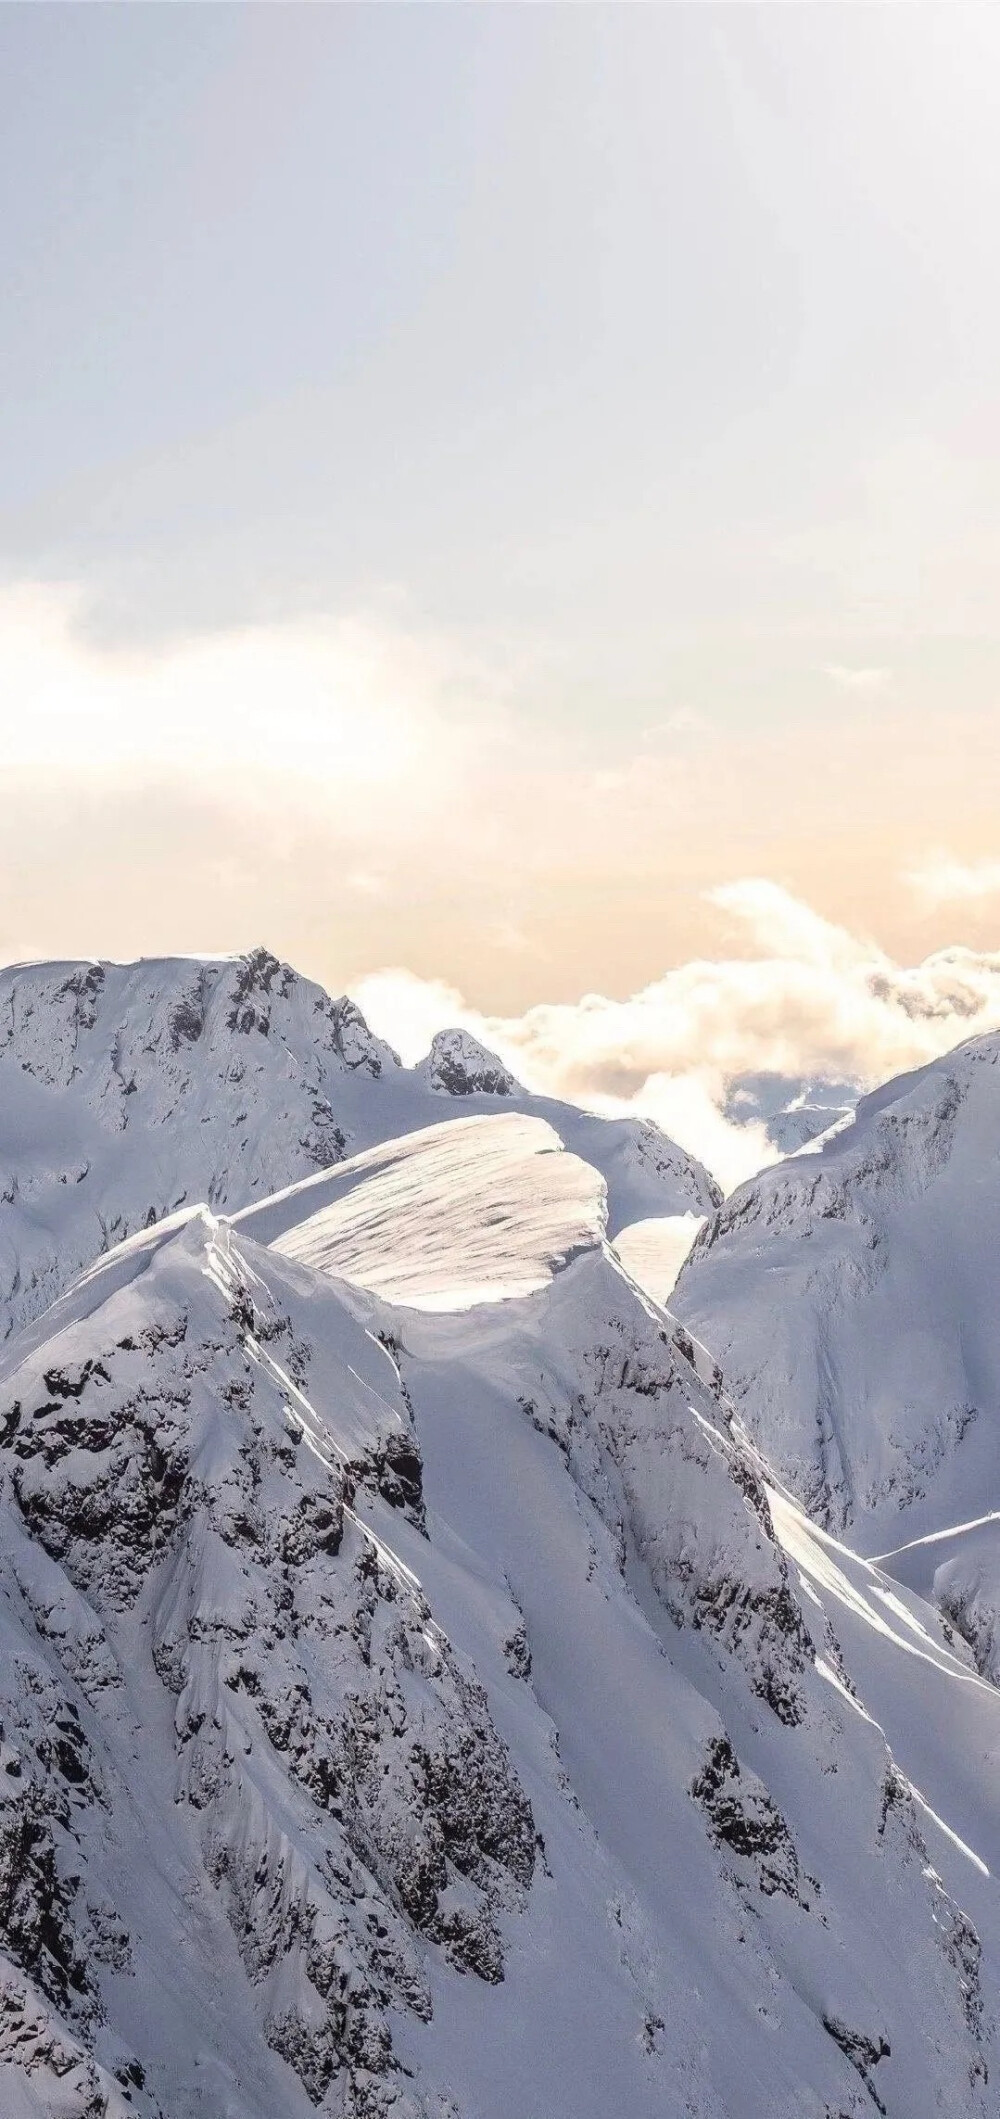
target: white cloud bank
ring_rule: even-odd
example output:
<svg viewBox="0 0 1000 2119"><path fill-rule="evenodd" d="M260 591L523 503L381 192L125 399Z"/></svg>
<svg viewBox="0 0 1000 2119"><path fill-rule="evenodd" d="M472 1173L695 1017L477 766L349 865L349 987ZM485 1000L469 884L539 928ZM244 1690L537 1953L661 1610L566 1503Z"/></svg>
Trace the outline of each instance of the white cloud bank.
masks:
<svg viewBox="0 0 1000 2119"><path fill-rule="evenodd" d="M937 952L912 968L901 966L876 944L824 919L779 886L758 878L716 888L708 898L734 925L751 955L689 961L623 1001L592 994L573 1004L538 1005L515 1017L489 1017L469 1008L455 989L399 970L385 970L355 983L353 992L374 1026L411 1060L421 1056L436 1028L460 1022L497 1050L529 1087L603 1108L647 1112L731 1187L775 1156L761 1127L734 1127L723 1114L728 1085L741 1075L763 1071L798 1077L847 1078L866 1088L941 1054L970 1035L1000 1026L1000 955L955 946Z"/></svg>

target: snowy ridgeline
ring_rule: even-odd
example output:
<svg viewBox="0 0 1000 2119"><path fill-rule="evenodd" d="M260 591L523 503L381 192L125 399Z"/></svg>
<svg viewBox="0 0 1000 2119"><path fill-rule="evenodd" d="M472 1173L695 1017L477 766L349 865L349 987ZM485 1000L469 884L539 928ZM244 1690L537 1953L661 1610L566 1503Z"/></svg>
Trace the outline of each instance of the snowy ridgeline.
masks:
<svg viewBox="0 0 1000 2119"><path fill-rule="evenodd" d="M607 1244L605 1181L542 1121L506 1105L362 1154L231 1220L195 1206L113 1249L7 1347L1 1365L0 2111L65 2119L305 2119L311 2113L406 2119L801 2118L801 2114L991 2114L1000 1923L990 1871L1000 1859L1000 1793L982 1763L1000 1744L1000 1698L925 1605L809 1526L742 1438L713 1360L636 1288Z"/></svg>
<svg viewBox="0 0 1000 2119"><path fill-rule="evenodd" d="M552 1124L562 1140L599 1169L607 1184L611 1232L649 1216L710 1213L719 1191L703 1168L646 1120L607 1120L523 1091L502 1064L464 1032L443 1032L422 1065L408 1070L368 1028L353 1002L332 998L260 949L246 957L206 961L184 958L122 966L97 964L27 965L0 972L0 1337L35 1318L86 1264L123 1238L191 1202L233 1211L377 1143L478 1110L529 1110Z"/></svg>

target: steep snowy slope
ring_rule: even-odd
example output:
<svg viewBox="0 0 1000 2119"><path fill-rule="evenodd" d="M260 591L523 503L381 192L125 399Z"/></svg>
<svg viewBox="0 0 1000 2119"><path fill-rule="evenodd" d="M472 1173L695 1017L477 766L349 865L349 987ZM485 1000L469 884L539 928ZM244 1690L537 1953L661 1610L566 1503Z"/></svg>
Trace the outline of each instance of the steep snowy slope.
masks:
<svg viewBox="0 0 1000 2119"><path fill-rule="evenodd" d="M76 2119L298 2119L311 2110L366 2119L749 2119L975 2119L994 2112L996 1924L987 1893L981 1941L942 1865L958 1850L916 1801L877 1724L848 1693L837 1643L778 1545L760 1469L734 1429L713 1363L627 1280L602 1238L603 1187L541 1127L514 1115L429 1130L231 1223L196 1209L119 1247L8 1349L0 1366L0 1719L0 2084L11 2112Z"/></svg>
<svg viewBox="0 0 1000 2119"><path fill-rule="evenodd" d="M1000 1508L1000 1308L997 1301L997 1261L1000 1256L1000 1038L987 1036L862 1100L854 1123L822 1147L766 1172L733 1195L703 1231L674 1291L675 1307L716 1352L748 1425L769 1460L820 1520L835 1528L849 1522L853 1541L869 1552L886 1550Z"/></svg>
<svg viewBox="0 0 1000 2119"><path fill-rule="evenodd" d="M719 1195L705 1172L647 1121L607 1121L527 1094L497 1061L462 1032L442 1033L423 1066L410 1071L372 1034L350 1000L331 998L261 949L243 958L20 966L0 973L0 1336L36 1316L85 1264L118 1240L192 1200L234 1209L382 1140L474 1111L507 1108L535 1111L601 1170L607 1181L613 1228L650 1214L711 1211Z"/></svg>
<svg viewBox="0 0 1000 2119"><path fill-rule="evenodd" d="M980 1992L995 1977L1000 1911L1000 1693L977 1674L973 1655L945 1619L882 1567L861 1559L809 1521L787 1494L768 1489L772 1519L807 1599L833 1628L858 1701L876 1717L913 1787L919 1821L930 1840L936 1869L973 1921L981 1941ZM970 1982L969 1999L974 2003L975 1981Z"/></svg>

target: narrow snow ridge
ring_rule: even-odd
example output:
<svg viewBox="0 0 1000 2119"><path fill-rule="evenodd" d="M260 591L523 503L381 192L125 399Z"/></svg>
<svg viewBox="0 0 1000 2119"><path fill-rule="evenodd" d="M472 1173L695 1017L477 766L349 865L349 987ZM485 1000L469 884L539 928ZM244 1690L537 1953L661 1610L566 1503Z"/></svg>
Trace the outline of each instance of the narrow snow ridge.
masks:
<svg viewBox="0 0 1000 2119"><path fill-rule="evenodd" d="M606 1230L606 1191L596 1170L565 1150L553 1129L541 1119L506 1113L452 1121L377 1147L238 1216L257 1239L301 1263L344 1278L401 1304L425 1310L455 1310L533 1293L574 1256L601 1244Z"/></svg>

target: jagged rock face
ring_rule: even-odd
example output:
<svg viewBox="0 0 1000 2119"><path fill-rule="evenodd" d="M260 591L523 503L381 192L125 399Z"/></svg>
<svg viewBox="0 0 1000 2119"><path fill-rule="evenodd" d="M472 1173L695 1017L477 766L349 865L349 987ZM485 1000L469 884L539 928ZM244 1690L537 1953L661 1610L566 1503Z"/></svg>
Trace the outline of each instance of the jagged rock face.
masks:
<svg viewBox="0 0 1000 2119"><path fill-rule="evenodd" d="M722 1193L715 1181L704 1172L696 1176L700 1166L694 1166L651 1119L641 1118L622 1122L626 1130L623 1145L623 1157L628 1166L648 1177L671 1178L688 1211L702 1211L721 1205Z"/></svg>
<svg viewBox="0 0 1000 2119"><path fill-rule="evenodd" d="M987 1176L1000 1149L1000 1042L991 1035L861 1101L854 1124L816 1153L806 1152L739 1189L701 1232L673 1294L674 1305L719 1357L747 1423L769 1461L818 1518L834 1529L851 1523L873 1550L982 1511L996 1485L988 1421L1000 1397L1000 1340L987 1263L1000 1237L1000 1192Z"/></svg>
<svg viewBox="0 0 1000 2119"><path fill-rule="evenodd" d="M377 1078L385 1067L400 1064L390 1048L371 1034L354 1004L345 997L335 1001L264 949L258 949L243 957L210 961L181 959L124 966L100 964L12 967L0 977L0 1056L14 1059L23 1073L50 1088L81 1084L80 1094L110 1131L124 1131L142 1105L129 1109L129 1099L156 1094L156 1120L179 1118L193 1092L190 1056L197 1047L201 1061L215 1059L219 1082L231 1086L235 1107L243 1084L289 1071L263 1056L289 1044L300 1066L309 1055L317 1081L332 1062ZM225 1066L246 1038L244 1069L233 1072Z"/></svg>
<svg viewBox="0 0 1000 2119"><path fill-rule="evenodd" d="M441 1032L435 1036L425 1065L428 1082L432 1090L455 1096L479 1094L502 1097L524 1094L521 1086L499 1058L466 1031L455 1029Z"/></svg>
<svg viewBox="0 0 1000 2119"><path fill-rule="evenodd" d="M401 2009L429 2018L428 1945L464 1975L501 1982L505 1954L496 1911L516 1912L535 1871L533 1815L474 1675L460 1671L415 1582L360 1520L353 1503L365 1486L420 1523L419 1454L391 1358L347 1313L338 1321L345 1411L339 1429L320 1420L309 1399L311 1347L217 1226L198 1217L149 1256L139 1293L131 1282L16 1366L3 1391L2 1462L11 1521L4 1543L37 1640L48 1644L70 1692L60 1693L43 1661L9 1658L0 1770L0 1945L79 2037L111 2008L101 1961L144 1977L149 1936L115 1926L110 1889L96 1948L79 1881L101 1875L92 1822L97 1807L125 1816L164 1768L148 1713L102 1775L92 1765L112 1729L131 1723L138 1689L154 1687L173 1758L170 1797L231 1928L263 2036L322 2110L374 2115L393 2102L399 2085L390 2018ZM144 1900L142 1845L124 1848L137 1871L132 1904Z"/></svg>
<svg viewBox="0 0 1000 2119"><path fill-rule="evenodd" d="M560 1365L550 1369L548 1390L525 1401L528 1410L560 1444L585 1491L648 1571L657 1595L674 1623L703 1630L745 1665L754 1691L784 1723L793 1724L806 1714L801 1680L813 1648L771 1522L765 1488L755 1463L732 1432L732 1414L716 1364L704 1361L705 1378L697 1372L698 1353L684 1329L657 1316L637 1298L627 1301L599 1255L571 1268L552 1292L551 1304L559 1316ZM563 1389L553 1395L552 1383L562 1369Z"/></svg>
<svg viewBox="0 0 1000 2119"><path fill-rule="evenodd" d="M126 966L93 964L14 967L0 975L0 1306L14 1328L35 1316L85 1263L123 1237L188 1202L235 1205L342 1158L346 1140L340 1093L354 1081L373 1083L398 1066L395 1054L369 1032L353 1002L332 999L264 951L213 962L183 959Z"/></svg>
<svg viewBox="0 0 1000 2119"><path fill-rule="evenodd" d="M704 1763L692 1783L691 1794L704 1811L715 1844L742 1858L765 1896L780 1891L808 1909L808 1901L802 1898L802 1880L796 1851L787 1824L757 1777L743 1772L727 1736L711 1739Z"/></svg>

